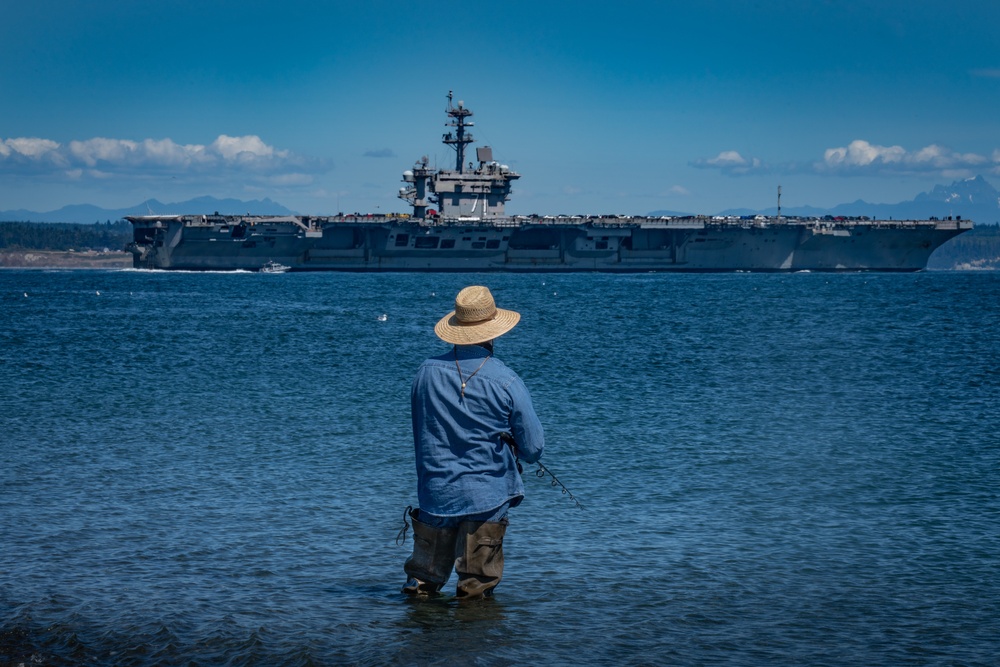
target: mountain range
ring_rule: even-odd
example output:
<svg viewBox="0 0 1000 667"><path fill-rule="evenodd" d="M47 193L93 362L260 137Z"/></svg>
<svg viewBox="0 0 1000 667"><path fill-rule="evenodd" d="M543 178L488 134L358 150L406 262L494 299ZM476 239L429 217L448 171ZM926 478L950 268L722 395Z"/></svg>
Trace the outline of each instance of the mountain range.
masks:
<svg viewBox="0 0 1000 667"><path fill-rule="evenodd" d="M811 207L782 208L782 214L792 216L866 216L879 219L926 219L932 217L944 219L950 216L960 216L980 224L997 224L1000 220L1000 192L980 175L969 179L956 181L947 186L937 185L931 191L918 194L913 200L890 204L872 204L862 200L838 205L830 209ZM236 199L221 199L205 196L185 201L165 204L153 199L122 209L108 209L86 204L66 206L57 210L43 213L25 210L0 211L0 220L9 221L91 223L109 220L118 220L128 215L220 213L225 214L294 215L295 212L270 199L244 201ZM726 209L716 215L776 215L776 206L768 209ZM681 212L660 210L648 214L653 216L670 215L689 215Z"/></svg>
<svg viewBox="0 0 1000 667"><path fill-rule="evenodd" d="M293 211L270 199L244 201L232 198L222 199L204 196L181 202L164 203L151 199L131 207L120 209L107 209L87 204L71 205L49 212L36 212L22 209L5 211L0 211L0 221L91 223L118 220L126 216L158 214L191 214L204 213L274 215L294 215Z"/></svg>

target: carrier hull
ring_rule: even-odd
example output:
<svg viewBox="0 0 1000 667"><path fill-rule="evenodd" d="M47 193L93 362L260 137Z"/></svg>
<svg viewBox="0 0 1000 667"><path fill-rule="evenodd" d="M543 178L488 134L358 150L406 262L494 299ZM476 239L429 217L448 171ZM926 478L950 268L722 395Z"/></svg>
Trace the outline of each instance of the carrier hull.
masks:
<svg viewBox="0 0 1000 667"><path fill-rule="evenodd" d="M146 216L129 218L134 227L134 267L151 269L209 271L258 270L270 260L289 266L292 271L613 272L679 271L684 272L765 271L917 271L925 268L931 253L945 241L973 227L969 221L817 221L786 219L720 222L697 218L666 220L644 218L627 220L512 218L486 223L438 220L432 223L399 217L340 216L325 218L293 217L276 219L247 216Z"/></svg>

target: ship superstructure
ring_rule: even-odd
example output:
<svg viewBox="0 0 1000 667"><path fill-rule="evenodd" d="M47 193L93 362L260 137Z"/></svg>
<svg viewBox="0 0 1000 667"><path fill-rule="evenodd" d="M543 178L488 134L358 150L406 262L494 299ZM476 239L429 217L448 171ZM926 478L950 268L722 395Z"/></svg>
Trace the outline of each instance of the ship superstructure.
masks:
<svg viewBox="0 0 1000 667"><path fill-rule="evenodd" d="M141 268L201 270L257 270L273 260L294 270L387 271L515 271L526 272L591 271L622 272L671 271L858 271L916 271L924 268L932 251L949 239L973 227L962 219L893 221L852 218L751 217L517 216L506 215L505 205L520 174L494 160L490 146L476 148L476 162L466 161L466 149L473 143L471 111L449 93L446 113L450 120L442 141L456 151L455 169L435 169L425 156L404 173L398 196L410 204L412 213L381 215L293 216L282 217L218 215L132 216L134 265Z"/></svg>
<svg viewBox="0 0 1000 667"><path fill-rule="evenodd" d="M487 145L476 149L478 166L465 162L466 147L475 141L468 129L474 125L469 119L473 114L460 100L456 106L452 106L453 96L449 91L446 114L452 119L448 126L456 129L443 135L443 143L452 146L457 154L455 170L436 170L428 167L428 157L424 157L403 174L403 180L410 185L400 189L399 197L409 202L413 209L413 218L426 219L430 210L432 215L464 222L501 220L506 217L504 204L510 198L512 181L521 176L493 160L492 148ZM437 210L429 209L428 201L437 205Z"/></svg>

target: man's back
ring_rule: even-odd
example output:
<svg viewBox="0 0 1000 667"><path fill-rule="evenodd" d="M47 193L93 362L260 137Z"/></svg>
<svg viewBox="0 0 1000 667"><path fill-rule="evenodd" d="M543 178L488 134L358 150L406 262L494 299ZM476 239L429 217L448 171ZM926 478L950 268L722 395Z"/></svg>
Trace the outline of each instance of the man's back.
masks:
<svg viewBox="0 0 1000 667"><path fill-rule="evenodd" d="M513 453L501 438L501 433L512 433L519 447L519 457L530 463L540 458L544 444L542 427L535 413L528 391L519 377L485 348L475 345L457 347L442 355L426 360L418 370L412 386L411 405L420 506L430 513L443 516L483 512L509 500L514 507L520 502L524 491Z"/></svg>

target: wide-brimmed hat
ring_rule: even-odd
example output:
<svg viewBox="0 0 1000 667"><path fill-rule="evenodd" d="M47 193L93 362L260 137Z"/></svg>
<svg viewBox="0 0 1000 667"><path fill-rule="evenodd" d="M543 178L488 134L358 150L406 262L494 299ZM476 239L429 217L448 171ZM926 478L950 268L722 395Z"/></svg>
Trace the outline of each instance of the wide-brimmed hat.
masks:
<svg viewBox="0 0 1000 667"><path fill-rule="evenodd" d="M518 312L497 308L493 297L489 289L483 286L469 286L459 292L455 300L455 309L439 321L435 326L434 330L437 336L448 343L463 345L471 345L491 340L509 331L518 323L520 316Z"/></svg>

